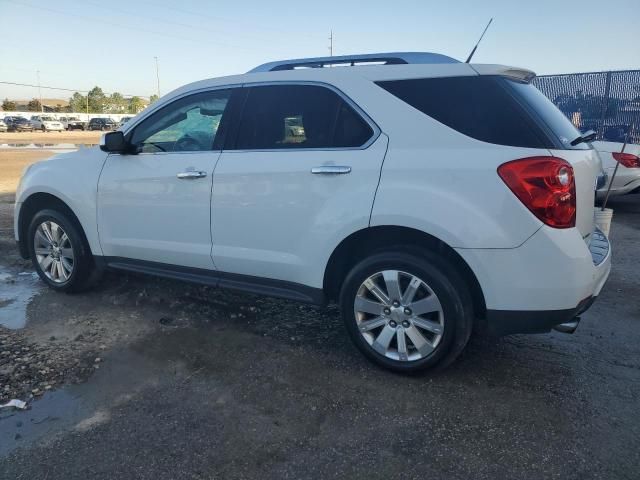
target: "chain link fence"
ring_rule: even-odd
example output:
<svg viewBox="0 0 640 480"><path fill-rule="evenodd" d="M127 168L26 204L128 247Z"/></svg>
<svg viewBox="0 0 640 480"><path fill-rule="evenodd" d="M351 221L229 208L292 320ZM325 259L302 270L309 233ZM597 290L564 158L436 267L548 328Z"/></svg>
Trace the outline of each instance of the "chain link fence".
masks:
<svg viewBox="0 0 640 480"><path fill-rule="evenodd" d="M629 142L640 144L640 70L625 70L623 71L596 72L540 76L535 78L533 82L572 122L580 131L593 130L597 133L598 139L622 143L629 133Z"/></svg>

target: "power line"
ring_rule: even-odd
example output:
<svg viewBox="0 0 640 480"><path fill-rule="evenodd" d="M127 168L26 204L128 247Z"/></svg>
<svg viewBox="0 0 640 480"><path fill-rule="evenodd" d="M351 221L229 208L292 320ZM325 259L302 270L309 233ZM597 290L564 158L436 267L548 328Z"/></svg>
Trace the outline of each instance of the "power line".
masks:
<svg viewBox="0 0 640 480"><path fill-rule="evenodd" d="M137 26L129 26L118 23L105 20L101 18L93 17L59 10L46 7L33 5L15 0L5 0L16 5L42 11L46 11L60 15L74 17L83 20L88 20L103 25L109 25L109 26L126 30L130 32L134 30L160 36L196 43L202 46L203 40L199 39L166 33L148 29ZM207 40L207 43L244 50L251 50L247 48L227 43Z"/></svg>
<svg viewBox="0 0 640 480"><path fill-rule="evenodd" d="M0 81L0 84L38 88L53 90L73 92L82 93L88 93L92 90L72 89L40 85L29 84L14 82L4 81ZM147 96L121 93L122 96L131 97L137 96L138 97L147 98ZM119 93L121 92L102 92L106 94Z"/></svg>
<svg viewBox="0 0 640 480"><path fill-rule="evenodd" d="M153 1L137 0L141 3L145 3L154 7L155 8L159 7L188 15L195 16L199 18L207 18L213 20L222 22L226 25L232 24L243 25L249 27L253 30L259 30L272 33L283 33L283 29L277 28L270 28L249 23L226 17L215 16L199 11L198 12L160 3ZM313 34L301 32L296 32L295 34L296 38L301 36L311 38L318 40L320 38L320 34ZM233 33L237 36L237 31ZM288 36L291 33L286 32Z"/></svg>

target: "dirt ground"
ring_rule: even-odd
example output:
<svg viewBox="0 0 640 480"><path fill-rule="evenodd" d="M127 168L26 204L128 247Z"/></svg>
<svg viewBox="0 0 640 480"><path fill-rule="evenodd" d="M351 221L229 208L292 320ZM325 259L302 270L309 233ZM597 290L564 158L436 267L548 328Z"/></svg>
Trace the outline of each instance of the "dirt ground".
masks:
<svg viewBox="0 0 640 480"><path fill-rule="evenodd" d="M37 161L50 157L53 154L49 151L31 151L9 150L0 150L0 194L8 194L13 195L17 187L18 182L22 173L26 166Z"/></svg>
<svg viewBox="0 0 640 480"><path fill-rule="evenodd" d="M333 478L532 479L637 479L640 468L640 259L637 254L640 234L640 195L613 200L614 220L612 227L613 268L610 280L574 335L554 333L493 339L474 337L460 359L444 372L413 376L394 375L369 364L349 343L335 308L319 309L293 303L163 280L111 273L92 291L74 295L55 294L34 278L29 263L17 257L10 228L13 178L2 167L9 157L14 173L35 157L12 157L0 152L0 178L6 187L0 197L0 292L15 296L13 304L0 304L0 318L7 309L27 326L18 330L0 329L0 394L29 400L29 411L0 411L0 470L2 478L93 479Z"/></svg>

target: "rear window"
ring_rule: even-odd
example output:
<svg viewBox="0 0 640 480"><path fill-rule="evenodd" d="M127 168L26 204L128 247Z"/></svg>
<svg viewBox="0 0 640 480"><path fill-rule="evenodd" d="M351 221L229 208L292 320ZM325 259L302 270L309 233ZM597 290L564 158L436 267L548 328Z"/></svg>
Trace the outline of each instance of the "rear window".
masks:
<svg viewBox="0 0 640 480"><path fill-rule="evenodd" d="M493 76L471 76L465 77L430 78L377 82L381 87L425 114L465 135L485 142L502 145L535 148L590 148L584 144L573 147L569 143L580 135L564 115L532 85L503 77Z"/></svg>

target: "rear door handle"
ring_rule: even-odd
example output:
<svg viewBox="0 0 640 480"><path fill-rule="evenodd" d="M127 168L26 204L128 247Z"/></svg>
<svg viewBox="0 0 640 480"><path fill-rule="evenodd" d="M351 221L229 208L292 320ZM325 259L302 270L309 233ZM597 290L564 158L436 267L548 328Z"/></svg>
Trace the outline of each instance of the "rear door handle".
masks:
<svg viewBox="0 0 640 480"><path fill-rule="evenodd" d="M323 174L330 175L347 174L351 172L351 168L352 167L348 166L323 165L325 166L312 167L311 172L313 174Z"/></svg>
<svg viewBox="0 0 640 480"><path fill-rule="evenodd" d="M204 171L186 171L177 174L177 178L180 179L193 179L202 178L207 176L207 173Z"/></svg>

